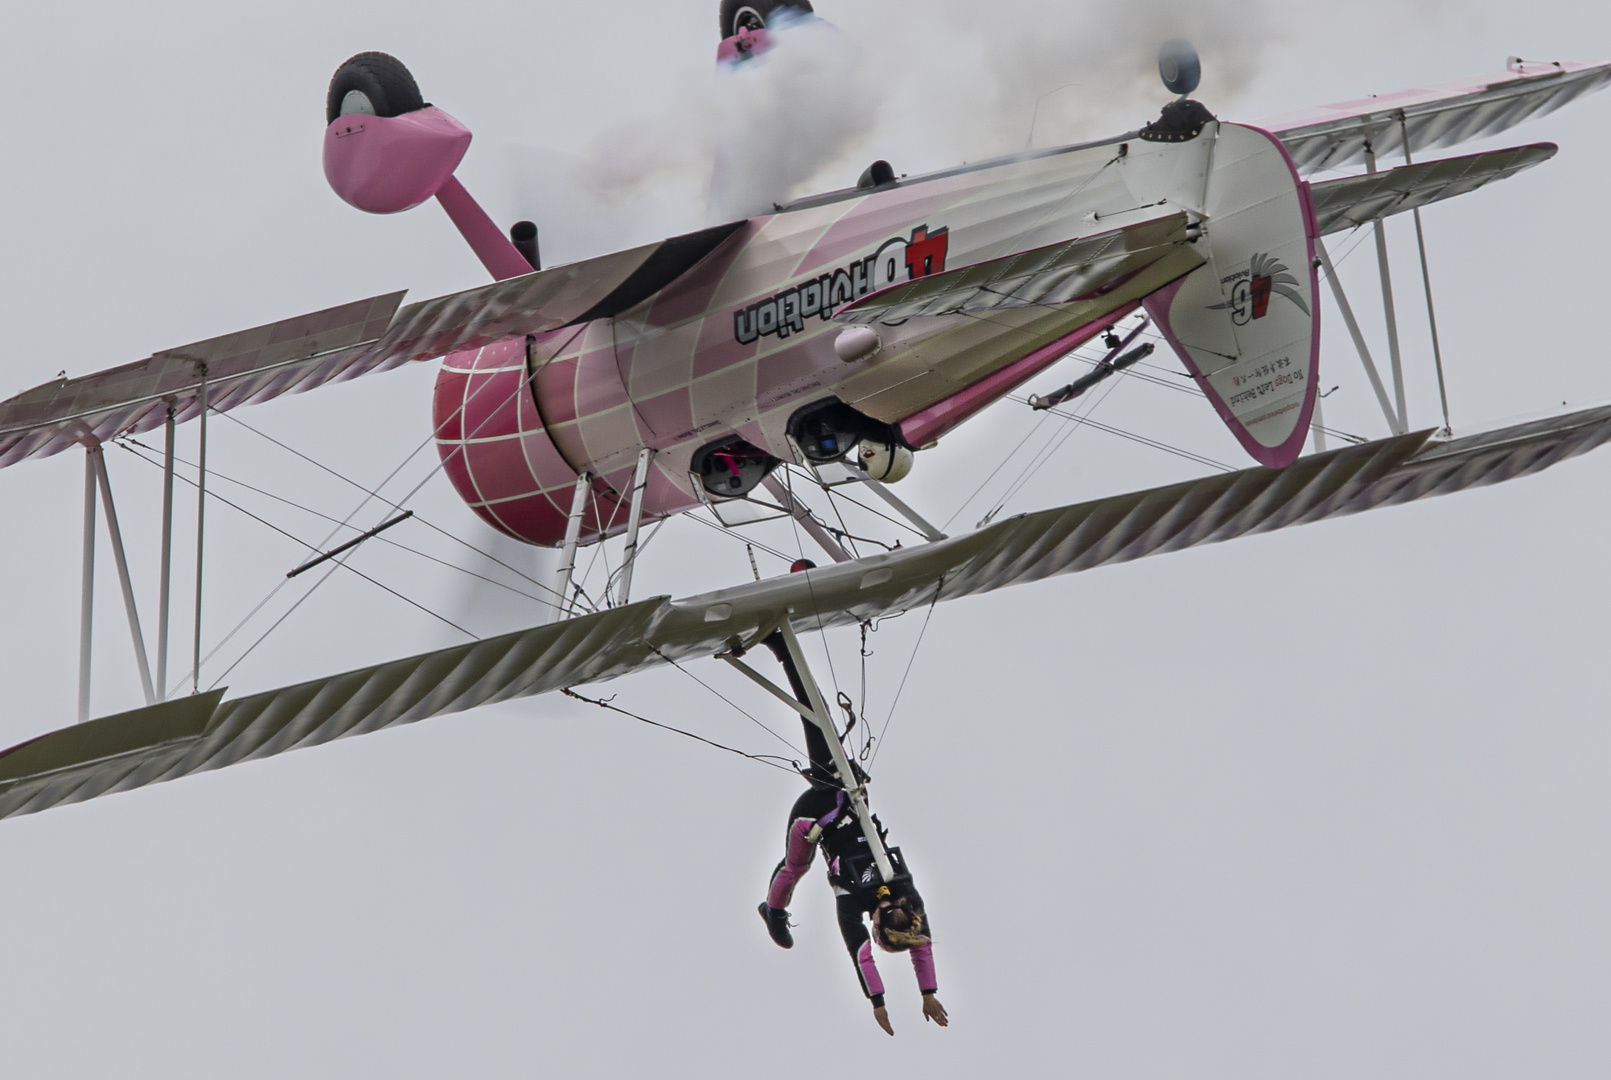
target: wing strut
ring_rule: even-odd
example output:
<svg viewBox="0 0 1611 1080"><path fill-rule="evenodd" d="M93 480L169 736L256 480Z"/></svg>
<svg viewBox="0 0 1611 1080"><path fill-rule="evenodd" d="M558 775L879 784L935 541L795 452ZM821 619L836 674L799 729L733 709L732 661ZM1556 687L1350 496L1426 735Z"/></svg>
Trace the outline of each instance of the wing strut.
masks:
<svg viewBox="0 0 1611 1080"><path fill-rule="evenodd" d="M578 475L574 488L554 591L556 596L551 612L550 622L558 622L568 617L570 605L570 593L583 517L587 504L587 497L592 484L592 476L584 471Z"/></svg>
<svg viewBox="0 0 1611 1080"><path fill-rule="evenodd" d="M96 499L96 473L94 455L100 450L96 444L86 450L83 522L83 538L81 600L81 619L78 712L78 723L82 724L90 719L90 700L93 618Z"/></svg>
<svg viewBox="0 0 1611 1080"><path fill-rule="evenodd" d="M1434 303L1420 207L1416 206L1413 212L1428 316L1430 335L1444 421L1444 432L1452 434L1452 424L1450 418L1440 340L1436 320ZM1412 150L1405 115L1401 112L1399 116L1404 145L1405 165L1413 165Z"/></svg>
<svg viewBox="0 0 1611 1080"><path fill-rule="evenodd" d="M1408 429L1407 409L1400 340L1391 277L1384 221L1379 217L1373 224L1384 310L1394 388L1394 398L1399 425L1395 433L1402 434ZM1367 175L1375 175L1378 171L1375 152L1371 141L1365 143L1365 159Z"/></svg>
<svg viewBox="0 0 1611 1080"><path fill-rule="evenodd" d="M1332 260L1322 238L1316 237L1315 249L1322 262L1326 277L1378 401L1393 435L1406 434L1407 427L1396 413L1387 393L1378 370L1372 358Z"/></svg>
<svg viewBox="0 0 1611 1080"><path fill-rule="evenodd" d="M852 561L852 557L844 548L815 517L808 507L793 497L789 489L773 475L768 475L763 482L768 491L777 498L782 506L837 564Z"/></svg>

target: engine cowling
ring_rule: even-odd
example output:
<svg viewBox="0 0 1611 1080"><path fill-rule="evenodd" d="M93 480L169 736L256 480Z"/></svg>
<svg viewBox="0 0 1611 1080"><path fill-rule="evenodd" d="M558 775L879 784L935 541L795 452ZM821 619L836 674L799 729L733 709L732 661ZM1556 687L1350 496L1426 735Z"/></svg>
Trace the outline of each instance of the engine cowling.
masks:
<svg viewBox="0 0 1611 1080"><path fill-rule="evenodd" d="M556 448L538 413L526 370L526 343L520 338L450 355L442 360L433 397L433 424L444 471L465 503L490 525L515 538L543 546L558 546L563 540L577 473ZM608 513L600 513L596 497L584 522L584 537L597 536Z"/></svg>

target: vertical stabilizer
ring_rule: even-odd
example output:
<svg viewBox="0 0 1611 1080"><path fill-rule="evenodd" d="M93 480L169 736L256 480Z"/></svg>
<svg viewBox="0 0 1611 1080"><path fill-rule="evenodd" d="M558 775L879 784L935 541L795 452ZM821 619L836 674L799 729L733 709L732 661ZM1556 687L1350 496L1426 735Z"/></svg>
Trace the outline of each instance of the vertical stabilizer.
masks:
<svg viewBox="0 0 1611 1080"><path fill-rule="evenodd" d="M1220 123L1214 141L1204 200L1203 238L1197 244L1209 261L1202 267L1146 299L1145 306L1234 435L1257 462L1277 469L1290 464L1302 451L1315 405L1319 346L1319 281L1314 258L1314 219L1308 193L1280 141L1262 130L1241 125Z"/></svg>

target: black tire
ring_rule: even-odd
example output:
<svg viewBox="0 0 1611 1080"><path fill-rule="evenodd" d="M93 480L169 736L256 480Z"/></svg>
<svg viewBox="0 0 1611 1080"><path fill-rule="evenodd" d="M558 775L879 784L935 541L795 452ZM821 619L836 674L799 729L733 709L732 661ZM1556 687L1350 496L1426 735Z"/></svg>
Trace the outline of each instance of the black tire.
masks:
<svg viewBox="0 0 1611 1080"><path fill-rule="evenodd" d="M403 63L386 53L365 51L350 58L337 69L330 84L327 96L327 125L334 122L341 113L342 104L349 92L358 91L367 96L376 116L393 117L427 107L415 80Z"/></svg>
<svg viewBox="0 0 1611 1080"><path fill-rule="evenodd" d="M723 40L735 35L740 28L758 29L765 28L775 15L791 10L796 14L810 14L814 12L810 0L722 0L720 8L721 32Z"/></svg>

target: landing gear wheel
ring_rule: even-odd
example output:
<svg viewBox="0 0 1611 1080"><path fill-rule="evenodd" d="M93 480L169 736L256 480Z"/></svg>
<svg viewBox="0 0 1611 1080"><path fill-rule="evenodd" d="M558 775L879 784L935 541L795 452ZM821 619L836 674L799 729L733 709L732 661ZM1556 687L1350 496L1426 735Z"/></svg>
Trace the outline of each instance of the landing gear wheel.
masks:
<svg viewBox="0 0 1611 1080"><path fill-rule="evenodd" d="M723 41L735 35L742 29L755 30L767 28L772 19L787 12L797 16L815 12L809 0L722 0L720 8L721 32Z"/></svg>
<svg viewBox="0 0 1611 1080"><path fill-rule="evenodd" d="M399 60L382 52L364 52L354 56L341 65L334 74L327 95L327 124L332 123L341 115L360 113L385 117L393 117L424 108L426 104L412 75Z"/></svg>

